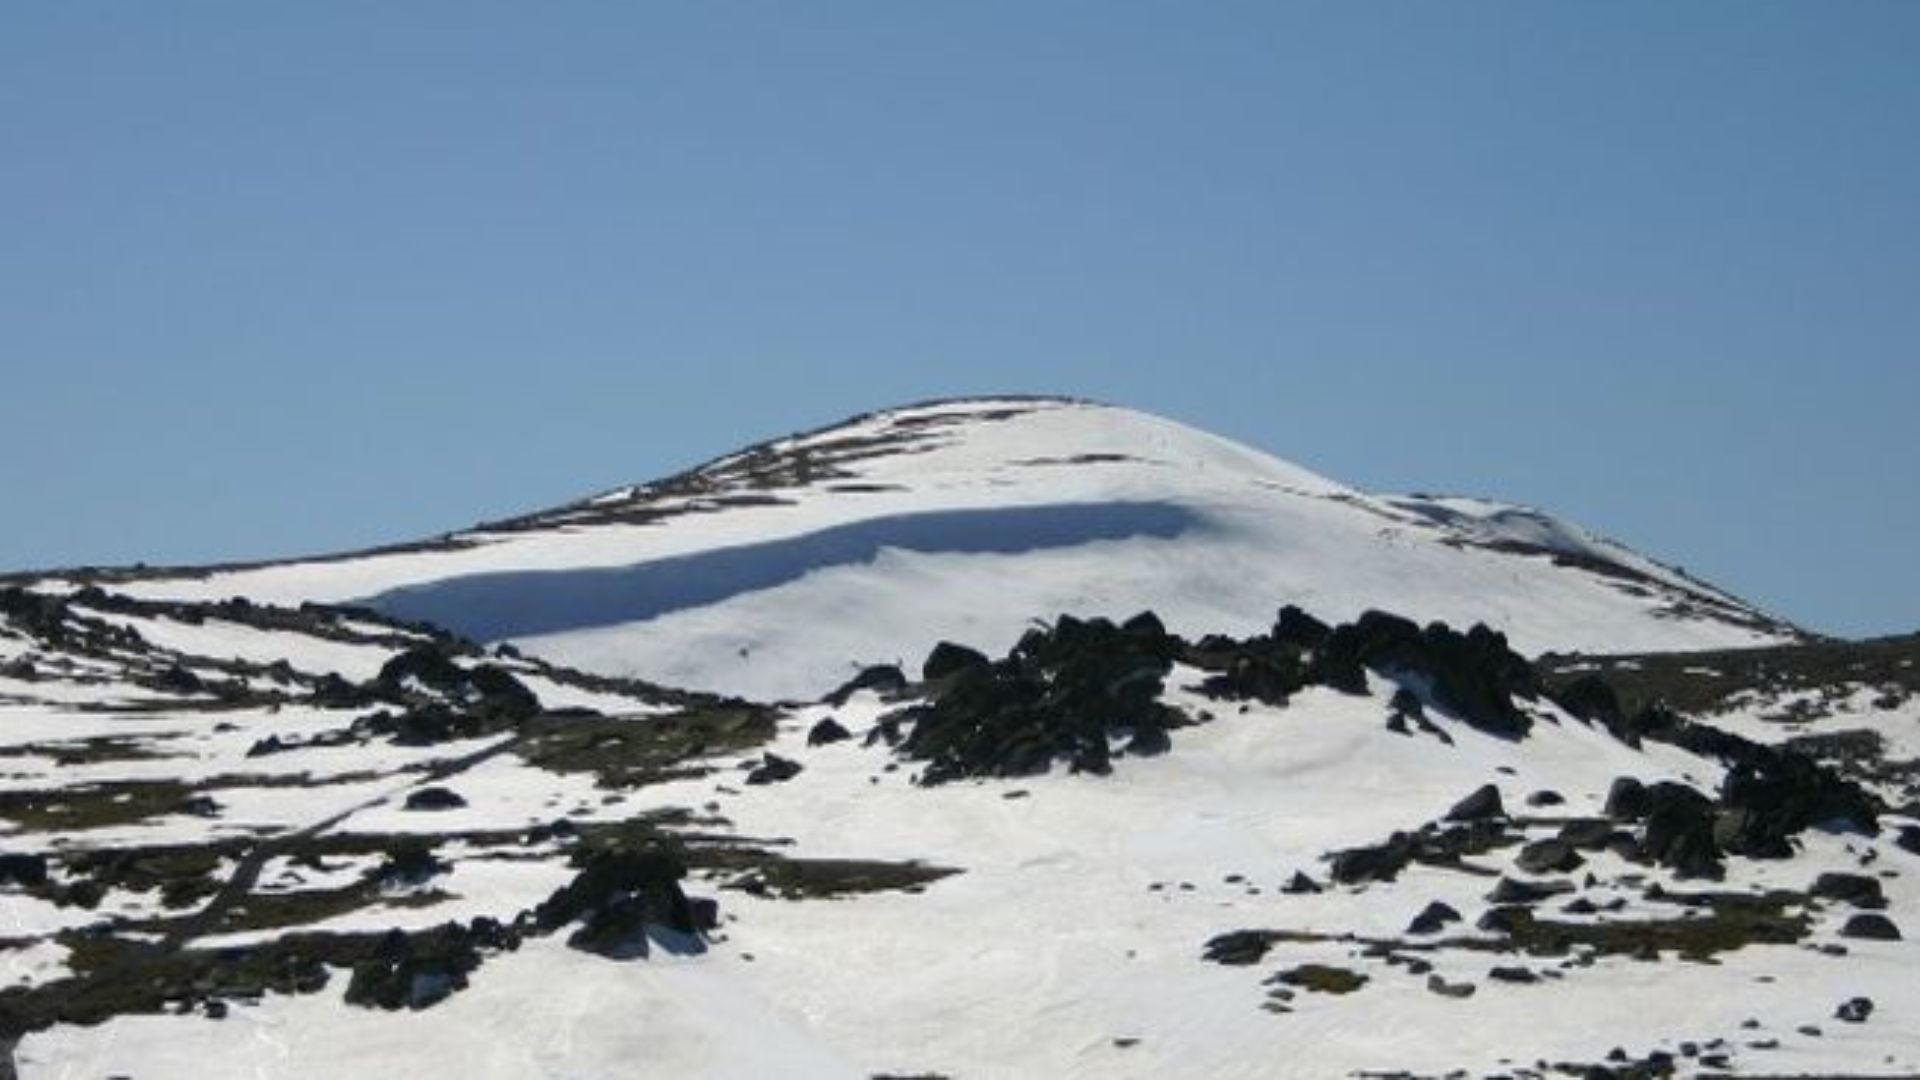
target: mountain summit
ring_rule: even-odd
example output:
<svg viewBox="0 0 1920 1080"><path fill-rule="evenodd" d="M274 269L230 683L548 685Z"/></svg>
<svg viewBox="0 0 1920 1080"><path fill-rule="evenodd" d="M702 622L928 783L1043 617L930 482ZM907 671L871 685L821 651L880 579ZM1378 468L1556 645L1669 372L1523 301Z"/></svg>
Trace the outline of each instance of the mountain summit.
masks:
<svg viewBox="0 0 1920 1080"><path fill-rule="evenodd" d="M1057 398L977 398L904 406L755 446L677 475L415 545L323 560L273 564L141 584L134 592L150 597L358 603L400 618L420 619L589 671L765 697L816 695L864 665L918 656L941 638L1005 648L1041 613L1119 614L1152 606L1176 631L1254 632L1285 602L1343 620L1375 607L1464 626L1481 621L1504 629L1521 651L1623 652L1770 644L1801 637L1796 629L1733 597L1584 529L1528 507L1476 499L1367 494L1243 445L1135 410Z"/></svg>
<svg viewBox="0 0 1920 1080"><path fill-rule="evenodd" d="M993 399L911 406L754 447L675 477L419 544L317 560L180 572L19 576L0 594L0 1077L766 1077L978 1076L1136 1077L1919 1075L1920 640L1761 644L1797 632L1686 576L1532 509L1472 500L1367 495L1251 450L1139 412L1061 400ZM1539 650L1700 647L1740 648L1576 657Z"/></svg>

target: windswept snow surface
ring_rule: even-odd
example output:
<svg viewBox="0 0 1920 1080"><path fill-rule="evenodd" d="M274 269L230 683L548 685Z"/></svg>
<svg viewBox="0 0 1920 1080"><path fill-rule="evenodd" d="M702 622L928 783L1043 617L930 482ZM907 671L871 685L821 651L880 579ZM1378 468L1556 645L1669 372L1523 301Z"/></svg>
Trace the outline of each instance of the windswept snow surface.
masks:
<svg viewBox="0 0 1920 1080"><path fill-rule="evenodd" d="M1790 640L1796 631L1670 569L1537 510L1479 500L1369 496L1262 453L1138 411L1056 399L978 399L897 409L753 448L654 484L623 487L575 504L404 549L140 581L128 591L155 598L362 602L402 618L425 618L481 640L509 640L532 653L579 669L762 698L813 697L863 664L915 657L944 637L995 650L1008 646L1034 618L1058 612L1120 615L1151 606L1177 631L1247 633L1268 625L1282 602L1342 620L1374 607L1465 626L1479 620L1503 628L1522 651L1620 652L1729 647Z"/></svg>

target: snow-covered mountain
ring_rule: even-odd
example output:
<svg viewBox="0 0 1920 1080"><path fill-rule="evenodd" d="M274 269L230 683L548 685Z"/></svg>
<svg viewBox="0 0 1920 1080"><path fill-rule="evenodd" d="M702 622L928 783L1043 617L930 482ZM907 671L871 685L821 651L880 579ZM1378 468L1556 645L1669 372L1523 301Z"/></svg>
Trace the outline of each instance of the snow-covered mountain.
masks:
<svg viewBox="0 0 1920 1080"><path fill-rule="evenodd" d="M324 560L156 573L70 572L0 582L0 1077L745 1077L1903 1076L1920 1070L1920 640L1817 642L1709 587L1535 510L1471 500L1363 495L1263 455L1143 414L1067 401L1010 399L915 406L757 447L668 480L421 544Z"/></svg>
<svg viewBox="0 0 1920 1080"><path fill-rule="evenodd" d="M1060 399L969 399L890 410L746 450L660 482L619 489L570 505L396 550L136 582L128 591L149 597L364 604L398 617L424 619L482 641L510 641L527 652L585 670L764 698L815 696L865 665L917 657L942 638L1004 649L1036 618L1059 612L1117 616L1152 607L1178 632L1254 633L1284 601L1341 620L1375 607L1465 626L1480 621L1503 628L1522 651L1644 651L1773 643L1798 637L1793 627L1641 555L1535 509L1474 499L1368 495L1249 448L1137 411Z"/></svg>

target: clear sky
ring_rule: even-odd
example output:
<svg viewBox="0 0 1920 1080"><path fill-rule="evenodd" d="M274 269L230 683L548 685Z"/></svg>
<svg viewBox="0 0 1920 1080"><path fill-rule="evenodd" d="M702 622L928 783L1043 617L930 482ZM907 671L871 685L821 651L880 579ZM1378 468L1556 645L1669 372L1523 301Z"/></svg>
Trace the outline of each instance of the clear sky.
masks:
<svg viewBox="0 0 1920 1080"><path fill-rule="evenodd" d="M280 556L414 537L656 476L754 440L909 399L994 391L1074 393L1161 412L1368 488L1489 494L1547 506L1818 629L1851 634L1920 630L1920 3L1250 3L1016 2L730 3L114 3L20 0L0 12L0 568Z"/></svg>

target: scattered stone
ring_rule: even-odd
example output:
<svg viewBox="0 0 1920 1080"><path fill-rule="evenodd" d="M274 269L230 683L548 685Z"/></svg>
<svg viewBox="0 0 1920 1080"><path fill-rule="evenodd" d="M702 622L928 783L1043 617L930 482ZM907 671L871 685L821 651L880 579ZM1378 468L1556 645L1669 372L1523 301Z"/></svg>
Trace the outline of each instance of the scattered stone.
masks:
<svg viewBox="0 0 1920 1080"><path fill-rule="evenodd" d="M1549 807L1563 805L1566 800L1559 792L1549 789L1533 791L1526 798L1526 805L1533 807Z"/></svg>
<svg viewBox="0 0 1920 1080"><path fill-rule="evenodd" d="M1540 976L1530 969L1516 966L1497 966L1490 969L1488 973L1488 978L1498 981L1516 984L1532 984L1540 981Z"/></svg>
<svg viewBox="0 0 1920 1080"><path fill-rule="evenodd" d="M1462 917L1456 909L1440 901L1435 901L1428 904L1409 924L1407 933L1415 935L1428 935L1437 933L1448 924L1461 921Z"/></svg>
<svg viewBox="0 0 1920 1080"><path fill-rule="evenodd" d="M463 808L468 804L463 797L448 788L436 786L415 789L407 795L403 809L410 811L442 811Z"/></svg>
<svg viewBox="0 0 1920 1080"><path fill-rule="evenodd" d="M1498 787L1488 784L1477 789L1450 809L1444 817L1449 821L1476 821L1502 818L1506 816Z"/></svg>
<svg viewBox="0 0 1920 1080"><path fill-rule="evenodd" d="M1568 841L1555 838L1536 841L1524 846L1516 857L1516 868L1530 874L1541 875L1572 872L1583 865L1585 861Z"/></svg>
<svg viewBox="0 0 1920 1080"><path fill-rule="evenodd" d="M1865 1022L1874 1010L1874 1002L1868 997L1854 997L1843 1003L1836 1009L1835 1018L1844 1022L1857 1024Z"/></svg>
<svg viewBox="0 0 1920 1080"><path fill-rule="evenodd" d="M1557 834L1557 838L1580 850L1593 851L1605 848L1617 838L1624 838L1631 842L1631 835L1617 828L1612 821L1605 819L1585 819L1564 824Z"/></svg>
<svg viewBox="0 0 1920 1080"><path fill-rule="evenodd" d="M797 776L802 771L802 767L798 762L770 753L763 754L762 763L749 771L745 779L745 784L758 786L788 781Z"/></svg>
<svg viewBox="0 0 1920 1080"><path fill-rule="evenodd" d="M1557 896L1570 894L1576 891L1574 884L1566 881L1527 882L1503 876L1486 897L1489 902L1502 905L1525 904L1534 904Z"/></svg>
<svg viewBox="0 0 1920 1080"><path fill-rule="evenodd" d="M884 698L902 693L907 689L908 680L899 667L892 665L878 665L867 667L829 694L825 700L835 706L842 706L856 693L864 690L876 692Z"/></svg>
<svg viewBox="0 0 1920 1080"><path fill-rule="evenodd" d="M1206 944L1203 954L1205 960L1229 966L1246 966L1259 962L1272 947L1272 936L1263 930L1241 930L1218 935Z"/></svg>
<svg viewBox="0 0 1920 1080"><path fill-rule="evenodd" d="M1902 934L1896 925L1886 916L1875 913L1859 913L1849 918L1840 931L1842 937L1857 939L1891 941L1902 940Z"/></svg>
<svg viewBox="0 0 1920 1080"><path fill-rule="evenodd" d="M827 717L814 724L808 733L807 745L813 747L835 743L851 738L851 732L832 717Z"/></svg>
<svg viewBox="0 0 1920 1080"><path fill-rule="evenodd" d="M45 854L0 854L0 885L15 884L32 888L48 882L48 864Z"/></svg>
<svg viewBox="0 0 1920 1080"><path fill-rule="evenodd" d="M1297 870L1279 890L1284 894L1292 895L1315 894L1322 892L1322 887L1302 872Z"/></svg>
<svg viewBox="0 0 1920 1080"><path fill-rule="evenodd" d="M1476 985L1469 982L1450 983L1437 974L1429 974L1425 987L1431 992L1447 998L1462 999L1471 997L1477 989Z"/></svg>
<svg viewBox="0 0 1920 1080"><path fill-rule="evenodd" d="M1862 875L1838 872L1827 872L1819 875L1809 890L1810 895L1821 898L1846 903L1865 910L1883 910L1889 905L1878 879Z"/></svg>
<svg viewBox="0 0 1920 1080"><path fill-rule="evenodd" d="M699 935L717 925L717 908L710 902L691 901L678 885L686 871L677 859L662 851L595 851L575 859L581 867L572 882L553 893L532 912L535 926L547 932L577 921L582 925L568 939L568 946L614 959L648 956L650 941L658 942L671 951L695 953L705 950Z"/></svg>
<svg viewBox="0 0 1920 1080"><path fill-rule="evenodd" d="M1367 976L1347 969L1312 963L1308 963L1277 973L1274 979L1283 984L1314 992L1332 994L1347 994L1358 990L1369 981Z"/></svg>
<svg viewBox="0 0 1920 1080"><path fill-rule="evenodd" d="M987 668L990 662L985 655L974 649L948 641L941 641L933 648L923 663L922 672L923 679L930 682L946 678L963 671Z"/></svg>
<svg viewBox="0 0 1920 1080"><path fill-rule="evenodd" d="M1652 807L1647 788L1637 779L1630 777L1620 777L1612 782L1604 806L1604 812L1607 817L1617 820L1638 820L1645 817Z"/></svg>

